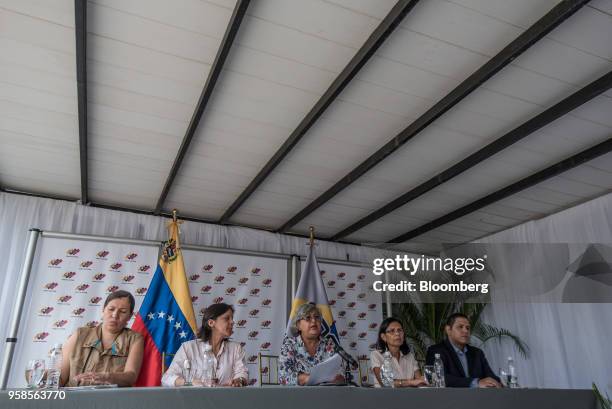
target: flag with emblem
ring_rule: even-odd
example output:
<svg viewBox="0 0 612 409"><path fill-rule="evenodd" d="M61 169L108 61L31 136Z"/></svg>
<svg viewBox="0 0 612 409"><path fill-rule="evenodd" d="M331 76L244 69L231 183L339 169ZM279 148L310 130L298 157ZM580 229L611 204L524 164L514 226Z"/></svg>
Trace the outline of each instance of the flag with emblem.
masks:
<svg viewBox="0 0 612 409"><path fill-rule="evenodd" d="M321 337L331 337L339 346L339 340L338 335L330 306L324 284L315 254L314 245L311 243L305 265L304 270L301 275L297 290L292 302L292 306L289 321L294 317L299 306L306 303L315 303L322 315L322 319L321 323L322 327ZM289 324L287 328L287 333L289 333Z"/></svg>
<svg viewBox="0 0 612 409"><path fill-rule="evenodd" d="M145 340L144 356L140 374L135 386L160 386L163 367L169 366L175 353L183 342L195 339L197 332L197 327L187 280L182 253L179 244L179 222L175 218L168 224L169 232L169 240L163 243L163 252L142 304L135 318L132 329L142 334ZM162 363L162 356L165 362Z"/></svg>

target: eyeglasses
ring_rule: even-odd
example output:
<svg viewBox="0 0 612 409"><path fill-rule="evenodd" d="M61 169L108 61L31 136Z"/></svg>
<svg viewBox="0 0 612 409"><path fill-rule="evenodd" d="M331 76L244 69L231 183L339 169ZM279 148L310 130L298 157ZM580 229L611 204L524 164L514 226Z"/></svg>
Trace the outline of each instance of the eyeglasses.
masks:
<svg viewBox="0 0 612 409"><path fill-rule="evenodd" d="M300 320L309 321L321 322L321 316L318 316L311 315L304 317L300 318Z"/></svg>
<svg viewBox="0 0 612 409"><path fill-rule="evenodd" d="M385 333L392 334L400 334L400 335L404 333L404 330L400 328L395 328L397 329L392 329L385 331Z"/></svg>

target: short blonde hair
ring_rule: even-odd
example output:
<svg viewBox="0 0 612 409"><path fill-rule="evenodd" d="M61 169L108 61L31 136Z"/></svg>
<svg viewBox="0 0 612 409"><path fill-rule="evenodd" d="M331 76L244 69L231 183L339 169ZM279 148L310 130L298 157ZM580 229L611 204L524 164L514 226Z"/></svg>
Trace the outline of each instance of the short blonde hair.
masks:
<svg viewBox="0 0 612 409"><path fill-rule="evenodd" d="M314 313L316 315L320 317L322 316L321 312L318 308L314 303L306 303L301 305L297 308L295 316L291 320L289 327L289 331L291 335L295 337L295 336L299 335L299 330L297 326L298 321Z"/></svg>

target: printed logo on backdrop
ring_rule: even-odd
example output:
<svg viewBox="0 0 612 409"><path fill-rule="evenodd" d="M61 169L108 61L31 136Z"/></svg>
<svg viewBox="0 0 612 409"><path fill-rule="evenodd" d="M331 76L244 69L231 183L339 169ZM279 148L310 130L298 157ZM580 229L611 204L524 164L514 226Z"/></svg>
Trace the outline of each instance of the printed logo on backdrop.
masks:
<svg viewBox="0 0 612 409"><path fill-rule="evenodd" d="M248 285L249 277L243 277L238 280L238 285L241 286L246 286Z"/></svg>
<svg viewBox="0 0 612 409"><path fill-rule="evenodd" d="M255 288L251 290L250 291L250 295L253 297L258 297L260 292L260 289L256 288Z"/></svg>
<svg viewBox="0 0 612 409"><path fill-rule="evenodd" d="M265 308L271 308L272 300L270 299L265 299L261 302L261 306Z"/></svg>
<svg viewBox="0 0 612 409"><path fill-rule="evenodd" d="M93 262L88 260L80 263L80 265L79 269L82 270L86 270L88 271L92 269L88 268L93 264Z"/></svg>
<svg viewBox="0 0 612 409"><path fill-rule="evenodd" d="M101 250L103 251L99 251L96 255L96 259L101 260L107 260L107 258L106 258L110 253L110 252L106 250Z"/></svg>
<svg viewBox="0 0 612 409"><path fill-rule="evenodd" d="M107 287L106 291L108 295L109 294L112 293L118 290L119 288L118 286L114 285Z"/></svg>
<svg viewBox="0 0 612 409"><path fill-rule="evenodd" d="M242 298L237 302L238 306L243 306L241 307L247 306L248 300L248 298Z"/></svg>
<svg viewBox="0 0 612 409"><path fill-rule="evenodd" d="M192 296L191 298L192 304L197 302L199 298L198 296Z"/></svg>
<svg viewBox="0 0 612 409"><path fill-rule="evenodd" d="M235 266L229 266L227 269L227 274L235 275L238 268Z"/></svg>
<svg viewBox="0 0 612 409"><path fill-rule="evenodd" d="M258 356L256 355L250 355L247 360L247 364L257 364L258 360Z"/></svg>
<svg viewBox="0 0 612 409"><path fill-rule="evenodd" d="M260 275L261 269L257 267L251 269L251 274L255 276L256 276Z"/></svg>
<svg viewBox="0 0 612 409"><path fill-rule="evenodd" d="M229 287L225 289L225 294L231 296L235 296L236 288L234 287Z"/></svg>
<svg viewBox="0 0 612 409"><path fill-rule="evenodd" d="M49 268L60 268L60 266L63 261L63 259L55 258L56 259L51 259L49 262Z"/></svg>
<svg viewBox="0 0 612 409"><path fill-rule="evenodd" d="M149 265L140 265L138 269L138 273L143 274L148 274L151 268L151 266Z"/></svg>
<svg viewBox="0 0 612 409"><path fill-rule="evenodd" d="M340 280L345 280L346 274L348 273L344 272L339 272L337 275L337 279Z"/></svg>
<svg viewBox="0 0 612 409"><path fill-rule="evenodd" d="M50 283L46 283L43 287L45 292L56 292L55 288L59 285L58 284L57 282L48 282Z"/></svg>
<svg viewBox="0 0 612 409"><path fill-rule="evenodd" d="M136 262L136 258L138 257L138 254L134 252L131 252L127 254L124 259L127 262Z"/></svg>
<svg viewBox="0 0 612 409"><path fill-rule="evenodd" d="M67 281L74 281L74 277L76 276L76 272L72 271L66 271L68 272L64 272L62 276L62 280Z"/></svg>
<svg viewBox="0 0 612 409"><path fill-rule="evenodd" d="M57 304L62 305L70 305L70 301L72 298L72 296L68 295L64 295L57 298Z"/></svg>
<svg viewBox="0 0 612 409"><path fill-rule="evenodd" d="M348 284L347 285L347 289L350 290L354 290L356 285L356 283L352 282Z"/></svg>
<svg viewBox="0 0 612 409"><path fill-rule="evenodd" d="M86 311L85 308L80 307L75 309L72 312L72 317L81 318L82 318L83 313Z"/></svg>
<svg viewBox="0 0 612 409"><path fill-rule="evenodd" d="M124 284L133 284L132 280L133 281L135 277L134 275L126 275L122 277L122 280Z"/></svg>
<svg viewBox="0 0 612 409"><path fill-rule="evenodd" d="M46 339L49 335L49 334L50 333L42 331L44 332L39 332L34 335L34 337L33 341L36 342L47 342Z"/></svg>
<svg viewBox="0 0 612 409"><path fill-rule="evenodd" d="M272 324L272 321L268 320L265 320L261 322L261 329L270 329L270 325Z"/></svg>
<svg viewBox="0 0 612 409"><path fill-rule="evenodd" d="M238 328L245 328L248 322L248 320L243 319L236 322L237 329Z"/></svg>
<svg viewBox="0 0 612 409"><path fill-rule="evenodd" d="M52 329L55 330L65 330L65 327L67 323L68 325L68 321L64 319L53 322L53 325Z"/></svg>
<svg viewBox="0 0 612 409"><path fill-rule="evenodd" d="M77 293L81 293L85 294L87 293L87 289L90 287L89 284L84 283L79 285L75 288L75 292Z"/></svg>
<svg viewBox="0 0 612 409"><path fill-rule="evenodd" d="M142 296L146 295L146 293L148 289L147 287L140 287L134 292L136 292L136 296Z"/></svg>
<svg viewBox="0 0 612 409"><path fill-rule="evenodd" d="M39 316L50 316L50 315L54 309L53 307L49 306L44 306L46 307L42 307L39 311Z"/></svg>
<svg viewBox="0 0 612 409"><path fill-rule="evenodd" d="M96 282L103 282L103 281L106 276L106 274L102 273L98 273L93 276L93 281Z"/></svg>
<svg viewBox="0 0 612 409"><path fill-rule="evenodd" d="M272 285L272 279L268 278L267 278L262 281L262 286L268 288L270 288Z"/></svg>
<svg viewBox="0 0 612 409"><path fill-rule="evenodd" d="M201 288L201 293L204 294L209 294L211 292L212 288L212 286L208 285L206 285Z"/></svg>
<svg viewBox="0 0 612 409"><path fill-rule="evenodd" d="M211 264L207 264L202 267L202 272L205 273L212 273L212 270L214 266Z"/></svg>
<svg viewBox="0 0 612 409"><path fill-rule="evenodd" d="M102 300L102 297L96 296L91 298L90 297L89 304L91 306L95 306L99 305Z"/></svg>
<svg viewBox="0 0 612 409"><path fill-rule="evenodd" d="M217 275L214 279L214 284L222 284L225 278L223 275Z"/></svg>
<svg viewBox="0 0 612 409"><path fill-rule="evenodd" d="M188 276L189 282L198 283L199 283L200 274L192 274Z"/></svg>
<svg viewBox="0 0 612 409"><path fill-rule="evenodd" d="M120 272L120 271L124 264L117 262L110 265L109 270L112 272Z"/></svg>
<svg viewBox="0 0 612 409"><path fill-rule="evenodd" d="M71 257L76 258L80 257L77 255L80 253L80 249L76 248L71 248L67 250L66 251L66 257Z"/></svg>

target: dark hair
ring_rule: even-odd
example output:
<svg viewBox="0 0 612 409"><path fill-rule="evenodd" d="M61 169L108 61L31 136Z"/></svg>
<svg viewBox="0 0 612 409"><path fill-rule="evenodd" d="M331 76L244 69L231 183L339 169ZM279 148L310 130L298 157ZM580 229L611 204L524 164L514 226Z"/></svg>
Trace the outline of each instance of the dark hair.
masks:
<svg viewBox="0 0 612 409"><path fill-rule="evenodd" d="M231 305L224 303L216 303L218 304L213 304L206 308L203 313L202 324L201 328L198 335L201 340L205 342L209 341L212 335L212 328L208 324L208 320L214 320L225 313L230 310L234 313L234 309Z"/></svg>
<svg viewBox="0 0 612 409"><path fill-rule="evenodd" d="M452 328L452 327L457 319L459 318L463 318L469 321L469 318L465 314L457 312L458 313L454 313L449 316L446 321L446 325Z"/></svg>
<svg viewBox="0 0 612 409"><path fill-rule="evenodd" d="M108 295L104 303L103 308L105 308L109 302L115 299L124 298L128 298L130 306L130 314L133 313L135 306L135 301L134 297L130 292L123 290L120 290L113 292Z"/></svg>
<svg viewBox="0 0 612 409"><path fill-rule="evenodd" d="M396 322L400 324L403 328L402 322L398 319L394 317L389 317L383 320L381 324L378 332L377 345L377 349L382 353L386 352L388 348L386 342L382 340L381 335L385 333L391 323ZM404 355L408 354L411 351L404 336L404 341L400 347L400 352Z"/></svg>

